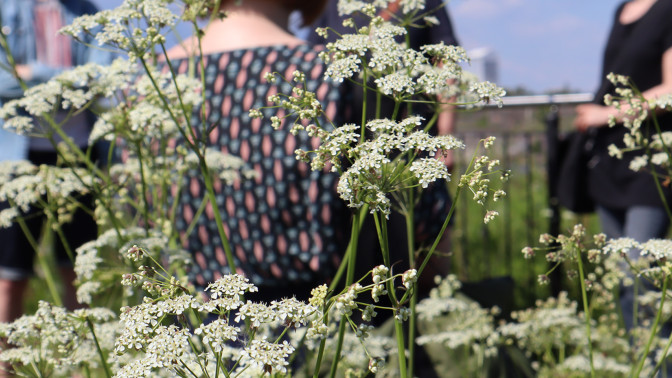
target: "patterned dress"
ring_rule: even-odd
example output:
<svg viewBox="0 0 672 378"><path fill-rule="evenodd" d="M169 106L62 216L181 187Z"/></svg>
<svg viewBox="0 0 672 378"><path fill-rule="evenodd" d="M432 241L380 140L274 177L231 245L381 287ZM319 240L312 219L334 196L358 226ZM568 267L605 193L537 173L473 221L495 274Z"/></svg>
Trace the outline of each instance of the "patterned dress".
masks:
<svg viewBox="0 0 672 378"><path fill-rule="evenodd" d="M282 80L270 85L263 77L268 72L277 72L289 79L297 68L306 74L307 89L316 92L329 118L338 124L346 112L339 89L323 79L324 66L311 45L300 45L295 47L281 46L262 47L211 54L204 57L207 124L214 126L209 138L210 146L243 159L258 175L254 179L242 179L231 186L217 180L214 184L217 201L234 255L236 268L259 287L286 288L293 285L309 290L333 276L347 245L350 220L350 211L336 193L337 174L311 171L309 165L296 160L294 152L298 148L311 150L317 146L317 141L302 133L295 136L289 133L289 122L285 121L281 130L273 130L268 119L272 115L282 116L282 110L264 109L265 119L250 119L248 109L268 106L267 97L277 93L291 94L291 86ZM229 271L212 208L206 208L190 235L184 235L185 248L193 253L194 263L190 271L192 282L203 287ZM183 233L192 221L207 192L198 170L191 171L179 199L177 230ZM179 72L186 72L188 64L186 59L171 62ZM195 125L201 122L195 112Z"/></svg>

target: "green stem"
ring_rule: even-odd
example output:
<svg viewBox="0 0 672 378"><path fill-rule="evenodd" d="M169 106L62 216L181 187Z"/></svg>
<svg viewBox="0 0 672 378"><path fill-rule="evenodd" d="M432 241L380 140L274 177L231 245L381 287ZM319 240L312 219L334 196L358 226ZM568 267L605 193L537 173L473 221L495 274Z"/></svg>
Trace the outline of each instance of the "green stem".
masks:
<svg viewBox="0 0 672 378"><path fill-rule="evenodd" d="M664 277L660 304L651 331L647 344L638 364L637 369L634 376L638 377L643 369L645 362L650 350L652 344L658 332L658 326L661 320L662 316L663 308L667 289L668 277L666 276ZM665 354L663 354L663 357L659 363L665 360ZM668 346L669 348L669 341Z"/></svg>
<svg viewBox="0 0 672 378"><path fill-rule="evenodd" d="M668 351L670 347L672 344L672 336L669 336L665 347L663 351L662 356L667 356ZM660 370L664 363L666 359L666 357L662 357L658 362L653 372L654 375ZM665 376L665 375L666 374L662 375Z"/></svg>
<svg viewBox="0 0 672 378"><path fill-rule="evenodd" d="M637 327L639 322L639 318L638 313L639 315L638 306L638 301L634 299L633 304L632 312L633 316L633 327ZM633 294L633 298L638 298L640 285L640 279L638 274L634 279L633 289L634 293Z"/></svg>
<svg viewBox="0 0 672 378"><path fill-rule="evenodd" d="M212 206L218 231L230 271L234 275L236 272L235 263L229 241L223 226L222 218L217 203L211 176L205 160L205 156L194 143L190 142L187 137L186 132L183 128L175 115L170 109L170 104L161 91L150 71L145 60L141 58L140 61L144 68L151 82L157 93L163 102L167 111L184 139L184 141L198 157L199 161L199 165L207 191L207 194Z"/></svg>
<svg viewBox="0 0 672 378"><path fill-rule="evenodd" d="M149 232L150 223L149 212L149 200L147 196L147 185L143 158L142 151L139 141L136 145L137 150L139 167L140 179L142 188L142 192L141 196L143 203L142 209L143 213L145 219L144 224L145 231L148 236Z"/></svg>
<svg viewBox="0 0 672 378"><path fill-rule="evenodd" d="M221 214L216 199L216 194L213 187L212 178L205 163L204 157L200 157L201 170L204 175L204 181L209 199L210 203L211 203L218 231L225 254L227 260L227 264L231 273L236 275L236 268L233 253L228 238L224 229Z"/></svg>
<svg viewBox="0 0 672 378"><path fill-rule="evenodd" d="M318 352L317 358L313 375L314 378L318 378L322 361L324 355L324 351L326 346L326 337L321 340ZM325 304L323 313L324 312L325 316L324 320L325 324L328 323L328 312Z"/></svg>
<svg viewBox="0 0 672 378"><path fill-rule="evenodd" d="M403 336L404 331L402 321L395 316L395 332L397 336L397 342L399 365L399 369L402 378L406 378L408 376L406 364L405 348L405 344Z"/></svg>
<svg viewBox="0 0 672 378"><path fill-rule="evenodd" d="M58 227L52 228L56 233L64 249L70 260L70 261L74 262L75 260L75 256L65 235L60 225L56 226ZM54 222L58 222L56 221L51 221Z"/></svg>
<svg viewBox="0 0 672 378"><path fill-rule="evenodd" d="M349 259L346 278L346 287L347 287L354 283L355 270L357 259L357 252L359 240L359 235L361 224L361 222L366 215L364 211L366 209L360 209L360 211L356 212L353 219L353 234L351 237L349 248Z"/></svg>
<svg viewBox="0 0 672 378"><path fill-rule="evenodd" d="M365 127L367 119L367 82L368 78L366 70L362 70L362 77L363 83L362 90L363 94L361 123L360 130L360 143L363 143L365 140L365 133L366 129Z"/></svg>
<svg viewBox="0 0 672 378"><path fill-rule="evenodd" d="M43 271L48 289L55 305L62 307L63 303L58 292L53 275L52 275L49 264L45 260L43 254L40 254L39 245L35 238L30 231L24 220L19 217L16 220L24 234L25 237L35 252L39 264ZM14 207L17 205L12 201L10 201L10 206Z"/></svg>
<svg viewBox="0 0 672 378"><path fill-rule="evenodd" d="M333 292L337 287L340 282L341 278L345 272L348 264L350 253L355 253L356 249L352 246L357 244L358 239L358 235L357 240L353 241L352 236L349 243L345 254L344 255L343 261L340 265L329 286L328 292ZM363 215L359 217L359 223L353 221L353 227L352 225L351 235L357 235L361 229L364 221L365 220L365 216L368 211L368 206L364 205L359 211Z"/></svg>
<svg viewBox="0 0 672 378"><path fill-rule="evenodd" d="M412 188L407 190L407 209L405 213L407 237L407 242L409 265L411 269L416 269L415 256L415 241L414 208L414 189ZM416 307L418 296L417 284L412 287L413 293L411 297L410 307L411 313L409 321L408 342L409 355L408 368L408 372L409 376L413 376L414 370L415 347L416 327Z"/></svg>
<svg viewBox="0 0 672 378"><path fill-rule="evenodd" d="M446 230L455 209L455 205L460 197L462 187L458 186L456 190L454 198L453 203L439 233L420 266L417 270L417 277L420 277L426 266L436 250ZM402 297L402 302L407 298L408 292Z"/></svg>
<svg viewBox="0 0 672 378"><path fill-rule="evenodd" d="M161 42L161 48L172 78L172 83L175 87L177 99L180 104L180 110L182 110L183 115L187 124L187 129L194 140L196 140L196 136L193 128L190 122L191 116L186 107L184 103L181 91L177 83L177 75L171 62L165 45ZM202 107L205 108L206 101L204 97L203 98ZM204 81L202 79L200 84L204 85ZM201 95L205 97L205 91L201 91L204 93ZM198 40L200 45L200 37ZM202 119L205 120L205 117Z"/></svg>
<svg viewBox="0 0 672 378"><path fill-rule="evenodd" d="M332 362L330 373L330 378L334 378L336 375L342 349L343 343L346 327L347 322L345 320L345 316L343 316L340 323L339 328L338 335L338 339L334 355L334 359ZM315 370L319 369L318 365Z"/></svg>
<svg viewBox="0 0 672 378"><path fill-rule="evenodd" d="M107 363L103 352L96 335L93 324L88 316L86 318L86 322L88 327L90 331L98 353L104 370L107 377L112 377L112 374Z"/></svg>
<svg viewBox="0 0 672 378"><path fill-rule="evenodd" d="M21 87L23 91L27 91L28 87L24 80L21 78L16 69L16 63L14 59L13 55L9 48L9 45L7 41L6 34L2 31L0 31L0 46L5 53L5 56L8 63L9 69L16 80ZM1 67L2 69L6 69L8 67Z"/></svg>
<svg viewBox="0 0 672 378"><path fill-rule="evenodd" d="M577 259L580 278L580 282L583 305L584 308L585 324L588 341L589 354L589 358L591 370L591 377L594 378L595 376L595 372L593 354L593 349L591 333L591 314L588 302L586 287L585 282L583 265L582 261L582 257L579 250L577 254Z"/></svg>
<svg viewBox="0 0 672 378"><path fill-rule="evenodd" d="M406 361L406 356L405 352L406 348L403 325L403 320L396 316L399 310L400 303L397 299L394 284L394 280L391 279L387 281L388 295L395 309L394 324L395 322L395 332L398 350L399 370L402 378L407 377L408 371ZM388 238L387 225L386 219L381 217L379 213L375 213L374 218L381 247L381 251L383 255L384 264L391 269Z"/></svg>
<svg viewBox="0 0 672 378"><path fill-rule="evenodd" d="M87 170L95 176L103 180L103 187L115 187L108 175L104 173L83 153L79 147L75 145L72 139L63 131L61 127L56 124L54 120L47 115L45 115L45 119L49 122L53 129L61 138L64 143L68 146L68 150L77 155L78 159L86 165ZM119 239L123 239L120 231L122 227L114 212L111 208L109 202L102 201L108 215L108 219L112 224ZM81 182L84 182L74 169L72 171Z"/></svg>

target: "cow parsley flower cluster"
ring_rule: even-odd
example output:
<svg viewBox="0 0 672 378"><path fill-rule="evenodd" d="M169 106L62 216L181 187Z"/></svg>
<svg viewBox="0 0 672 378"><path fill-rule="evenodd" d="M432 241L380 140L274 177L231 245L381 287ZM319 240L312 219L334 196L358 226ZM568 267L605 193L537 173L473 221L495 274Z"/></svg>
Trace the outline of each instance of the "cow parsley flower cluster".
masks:
<svg viewBox="0 0 672 378"><path fill-rule="evenodd" d="M633 84L629 77L612 73L606 77L616 88L615 95L605 95L604 104L618 109L618 115L610 117L609 125L613 127L618 123L622 123L626 130L622 142L611 144L608 148L609 155L619 159L630 158L629 169L636 171L645 171L654 173L654 178L662 183L672 176L671 156L672 140L672 133L667 130L661 129L656 118L656 112L672 110L672 95L668 94L648 100L641 94Z"/></svg>
<svg viewBox="0 0 672 378"><path fill-rule="evenodd" d="M10 323L0 323L0 337L5 338L7 343L12 348L4 348L0 353L0 361L9 363L18 368L29 367L33 364L39 364L45 366L51 366L61 376L70 375L82 367L95 368L100 367L100 361L95 355L95 343L110 345L116 336L114 329L107 326L110 322L114 325L115 315L111 310L99 308L84 309L70 312L61 307L55 306L44 301L40 301L36 312L31 315L25 315Z"/></svg>
<svg viewBox="0 0 672 378"><path fill-rule="evenodd" d="M79 207L78 196L88 194L97 180L85 168L65 168L43 165L38 168L33 166L26 162L14 163L14 168L4 181L0 182L0 202L9 202L11 207L0 212L0 224L5 227L10 225L16 218L27 212L32 208L43 210L51 215L51 219L57 224L69 223L73 212Z"/></svg>
<svg viewBox="0 0 672 378"><path fill-rule="evenodd" d="M351 143L357 139L356 128L347 125L326 135L323 143L312 156L312 167L321 167L328 162L334 167L339 167L341 158L348 158L352 163L343 173L338 185L339 195L352 207L359 208L365 204L369 206L371 212L378 212L388 216L392 207L388 196L393 192L420 185L425 189L430 183L440 180L448 180L450 176L445 165L440 164L432 157L438 153L464 147L461 141L449 135L433 137L422 131L413 130L421 123L421 117L411 117L399 122L384 119L369 121L365 127L373 133L372 139L364 141L352 147ZM421 152L430 156L408 162L392 156L399 153L413 157ZM336 145L337 140L345 144Z"/></svg>
<svg viewBox="0 0 672 378"><path fill-rule="evenodd" d="M76 18L72 24L61 29L61 33L77 38L84 34L93 35L100 46L112 46L129 53L131 57L141 56L159 43L165 42L164 33L176 24L179 17L166 7L166 2L161 0L125 0L120 6L112 10L104 10L91 15L86 15Z"/></svg>

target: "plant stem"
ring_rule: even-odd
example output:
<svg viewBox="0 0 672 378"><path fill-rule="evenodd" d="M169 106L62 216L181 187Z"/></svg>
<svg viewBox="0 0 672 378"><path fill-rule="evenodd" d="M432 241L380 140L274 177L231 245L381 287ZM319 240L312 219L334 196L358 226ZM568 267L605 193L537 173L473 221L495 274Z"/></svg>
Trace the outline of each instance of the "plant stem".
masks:
<svg viewBox="0 0 672 378"><path fill-rule="evenodd" d="M145 175L143 157L142 153L142 149L139 141L136 145L138 157L140 176L142 191L141 197L143 202L142 208L144 216L144 226L147 236L149 236L150 219L149 216L149 200L147 196L148 189L147 188L147 176Z"/></svg>
<svg viewBox="0 0 672 378"><path fill-rule="evenodd" d="M398 357L399 361L399 370L402 378L406 378L408 375L406 364L405 345L403 334L404 332L403 327L402 320L398 319L395 313L395 332L397 336Z"/></svg>
<svg viewBox="0 0 672 378"><path fill-rule="evenodd" d="M666 356L670 347L672 344L672 336L668 336L668 340L662 354L662 356ZM666 359L667 358L663 357L657 364L653 372L654 376L656 372L660 370L663 365L663 364ZM665 376L665 375L666 374L662 375Z"/></svg>
<svg viewBox="0 0 672 378"><path fill-rule="evenodd" d="M334 355L334 359L332 362L330 373L330 378L334 378L336 375L342 349L343 341L347 322L345 320L345 316L343 316L340 322L338 335L338 339L336 349ZM319 366L316 366L316 371L319 371Z"/></svg>
<svg viewBox="0 0 672 378"><path fill-rule="evenodd" d="M651 331L647 344L638 364L637 369L634 376L639 376L645 364L646 358L649 353L652 344L655 337L658 332L658 326L662 317L663 308L667 289L668 278L666 275L663 281L661 299L660 304ZM664 353L661 362L665 360ZM669 341L668 346L669 348Z"/></svg>
<svg viewBox="0 0 672 378"><path fill-rule="evenodd" d="M366 123L367 111L367 80L368 82L367 70L363 70L362 73L363 86L362 87L363 94L362 101L362 115L360 129L360 143L364 142L366 137L365 133L366 129L365 127Z"/></svg>
<svg viewBox="0 0 672 378"><path fill-rule="evenodd" d="M405 214L406 224L407 242L409 265L411 269L416 269L415 256L415 236L414 213L414 189L410 187L407 191L407 202ZM413 376L414 370L415 347L416 325L416 307L418 296L417 283L412 286L413 293L411 297L410 306L411 313L409 321L408 340L409 357L408 366L408 372L409 376Z"/></svg>
<svg viewBox="0 0 672 378"><path fill-rule="evenodd" d="M221 214L216 199L216 194L212 182L212 178L205 163L205 159L202 155L199 159L204 181L209 199L212 206L214 216L221 241L222 246L223 246L228 266L231 273L236 275L236 268L233 253L228 238L224 229Z"/></svg>
<svg viewBox="0 0 672 378"><path fill-rule="evenodd" d="M348 265L350 253L355 253L356 249L352 249L353 242L356 244L358 241L358 235L356 240L351 239L349 243L345 254L343 260L333 278L328 288L328 292L333 292L337 288L344 273ZM364 216L359 217L359 222L357 223L353 221L351 235L359 234L365 219L365 215L368 211L368 205L363 205L359 212Z"/></svg>
<svg viewBox="0 0 672 378"><path fill-rule="evenodd" d="M403 325L403 320L398 318L397 315L400 308L400 303L397 299L393 280L391 279L387 281L388 295L395 309L394 324L395 322L395 333L398 347L399 371L402 378L407 377L408 373L406 361L406 356L405 352L406 348ZM391 266L389 250L389 242L387 228L387 222L385 218L378 216L381 214L375 213L374 218L381 247L381 251L383 255L384 264L391 270Z"/></svg>
<svg viewBox="0 0 672 378"><path fill-rule="evenodd" d="M314 378L318 378L319 377L319 373L322 362L323 357L326 344L326 337L321 340L318 352L317 359L314 372L313 375ZM324 308L325 318L324 322L328 324L328 312L325 304Z"/></svg>
<svg viewBox="0 0 672 378"><path fill-rule="evenodd" d="M55 282L48 263L45 260L43 254L40 253L39 245L35 238L30 231L24 220L20 216L15 220L19 225L25 237L35 252L38 262L44 273L46 283L55 305L62 307L63 303L57 290ZM15 201L10 201L11 207L16 207Z"/></svg>
<svg viewBox="0 0 672 378"><path fill-rule="evenodd" d="M584 311L586 331L588 340L589 356L590 365L591 369L591 377L594 378L595 376L595 372L593 356L593 350L591 332L591 313L589 308L583 268L582 258L579 247L577 245L577 259L580 278L580 284Z"/></svg>
<svg viewBox="0 0 672 378"><path fill-rule="evenodd" d="M453 213L455 209L455 205L460 197L462 187L458 186L456 190L452 205L439 233L420 266L417 270L417 276L420 277L425 267L428 263L431 257L437 248L444 234L449 223ZM402 297L402 303L406 298L408 292Z"/></svg>
<svg viewBox="0 0 672 378"><path fill-rule="evenodd" d="M355 268L356 264L357 250L361 220L366 216L366 207L365 207L359 209L354 215L352 232L347 254L348 258L345 287L351 286L354 281ZM346 316L342 315L339 327L339 333L336 351L332 364L330 373L330 377L335 377L340 359L340 355L342 348L346 326ZM319 365L317 365L315 371L319 371Z"/></svg>
<svg viewBox="0 0 672 378"><path fill-rule="evenodd" d="M107 363L101 347L100 346L99 342L95 333L94 327L89 317L86 317L86 322L89 329L92 335L96 348L101 360L101 363L108 378L112 376L111 372Z"/></svg>

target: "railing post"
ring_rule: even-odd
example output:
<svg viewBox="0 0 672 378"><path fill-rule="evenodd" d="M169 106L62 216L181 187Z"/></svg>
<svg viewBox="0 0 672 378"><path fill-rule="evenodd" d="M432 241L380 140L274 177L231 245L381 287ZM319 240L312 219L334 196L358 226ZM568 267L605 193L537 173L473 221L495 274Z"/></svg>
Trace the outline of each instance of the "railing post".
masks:
<svg viewBox="0 0 672 378"><path fill-rule="evenodd" d="M550 215L549 222L549 234L556 236L560 233L560 209L558 201L557 182L560 169L559 112L557 105L551 105L546 116L547 159L548 206ZM556 296L561 292L563 275L561 267L552 272L551 283L551 295Z"/></svg>

